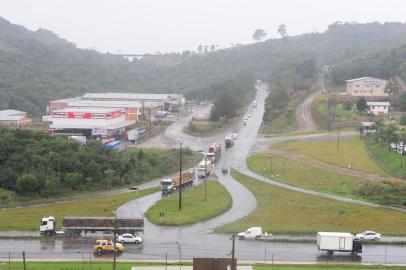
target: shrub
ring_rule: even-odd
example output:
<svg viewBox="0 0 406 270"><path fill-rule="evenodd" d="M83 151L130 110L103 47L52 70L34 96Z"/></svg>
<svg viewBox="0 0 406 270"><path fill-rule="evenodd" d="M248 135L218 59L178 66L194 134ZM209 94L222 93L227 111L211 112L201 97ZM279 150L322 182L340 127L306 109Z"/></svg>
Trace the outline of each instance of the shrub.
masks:
<svg viewBox="0 0 406 270"><path fill-rule="evenodd" d="M400 124L402 125L406 125L406 114L403 114L400 119Z"/></svg>

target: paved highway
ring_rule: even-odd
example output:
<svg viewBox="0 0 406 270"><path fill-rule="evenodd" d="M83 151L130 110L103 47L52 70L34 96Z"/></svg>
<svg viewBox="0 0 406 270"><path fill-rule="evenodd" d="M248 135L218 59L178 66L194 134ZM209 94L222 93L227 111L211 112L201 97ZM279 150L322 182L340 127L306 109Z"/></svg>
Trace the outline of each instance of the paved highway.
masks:
<svg viewBox="0 0 406 270"><path fill-rule="evenodd" d="M264 110L264 102L266 95L266 88L262 85L257 92L257 108L249 108L251 116L247 126L243 126L239 123L239 136L233 148L224 151L223 157L216 169L216 174L219 182L225 186L233 198L233 206L229 211L213 219L194 225L174 227L162 227L154 225L145 220L145 243L139 246L126 246L126 250L119 258L124 259L164 260L167 252L168 260L177 260L179 255L176 241L180 243L183 259L190 259L197 257L229 257L231 248L230 235L213 233L216 227L229 223L245 216L255 210L257 204L255 198L251 192L228 175L223 175L220 171L223 166L230 168L246 169L245 160L255 141ZM34 240L0 240L0 258L8 258L8 252L12 252L12 257L18 256L25 250L28 258L75 259L81 259L83 254L88 259L94 239L101 236L94 236L81 239ZM284 243L253 241L237 241L236 248L236 254L239 260L260 261L270 261L273 255L274 261L283 262L309 262L326 261L327 258L324 253L318 251L314 243ZM391 246L380 245L382 246L365 246L363 255L356 257L352 257L347 254L334 255L333 259L337 261L351 261L369 263L406 263L406 247L390 245ZM155 146L177 147L178 140L195 150L206 150L213 141L222 142L224 134L217 135L213 137L197 139L181 132L182 127L189 121L185 118L170 127L164 135L155 139ZM137 200L131 201L118 209L117 215L121 217L129 217L141 215L162 196L158 192ZM255 144L253 149L263 146L268 141L262 140Z"/></svg>

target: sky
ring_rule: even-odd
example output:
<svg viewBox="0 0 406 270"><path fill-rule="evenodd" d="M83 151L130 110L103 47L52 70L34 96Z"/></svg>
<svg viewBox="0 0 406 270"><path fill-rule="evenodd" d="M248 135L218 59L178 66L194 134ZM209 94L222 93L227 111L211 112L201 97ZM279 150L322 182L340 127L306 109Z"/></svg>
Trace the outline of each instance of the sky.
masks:
<svg viewBox="0 0 406 270"><path fill-rule="evenodd" d="M337 21L352 22L356 21L362 23L376 21L380 22L395 21L406 22L406 0L245 0L106 0L0 0L0 16L16 24L22 25L31 30L42 28L50 30L81 48L91 48L103 52L136 54L151 53L179 52L187 50L197 50L198 44L228 47L232 44L245 44L253 42L252 35L255 29L264 29L268 34L268 38L279 37L276 30L280 24L286 24L289 36L309 32L324 32L330 24Z"/></svg>

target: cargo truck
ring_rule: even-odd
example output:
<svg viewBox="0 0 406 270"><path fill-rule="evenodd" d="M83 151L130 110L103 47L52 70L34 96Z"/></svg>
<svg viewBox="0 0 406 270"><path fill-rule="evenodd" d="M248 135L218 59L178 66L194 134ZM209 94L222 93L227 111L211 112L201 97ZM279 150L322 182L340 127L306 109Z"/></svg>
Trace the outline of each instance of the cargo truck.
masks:
<svg viewBox="0 0 406 270"><path fill-rule="evenodd" d="M161 188L162 194L167 194L177 190L180 188L183 188L192 185L195 177L194 171L192 170L191 170L186 172L182 172L182 183L180 183L180 174L178 173L171 178L167 178L162 180L161 183Z"/></svg>
<svg viewBox="0 0 406 270"><path fill-rule="evenodd" d="M200 162L198 168L198 177L200 178L204 178L210 175L214 169L214 163L208 160L204 160Z"/></svg>
<svg viewBox="0 0 406 270"><path fill-rule="evenodd" d="M144 227L144 222L143 218L139 218L125 219L110 217L63 217L63 227L61 231L56 231L56 220L53 216L42 218L40 227L40 231L41 235L54 235L58 234L68 236L73 236L78 237L83 233L87 234L89 232L95 233L96 232L112 233L115 230L117 234L129 233L133 234L136 232L142 232Z"/></svg>
<svg viewBox="0 0 406 270"><path fill-rule="evenodd" d="M221 146L220 144L214 143L209 147L207 157L207 158L211 157L210 158L209 160L215 163L220 159L222 151Z"/></svg>
<svg viewBox="0 0 406 270"><path fill-rule="evenodd" d="M361 240L355 237L351 233L333 232L317 232L317 246L320 251L327 251L330 256L336 251L341 252L350 252L354 254L362 253L362 244Z"/></svg>

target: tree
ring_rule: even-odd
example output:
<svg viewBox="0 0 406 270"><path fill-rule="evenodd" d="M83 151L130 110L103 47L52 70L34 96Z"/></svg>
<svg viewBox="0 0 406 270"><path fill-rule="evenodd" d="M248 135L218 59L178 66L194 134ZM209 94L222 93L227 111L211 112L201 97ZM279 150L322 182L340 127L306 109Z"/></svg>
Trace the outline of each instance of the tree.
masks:
<svg viewBox="0 0 406 270"><path fill-rule="evenodd" d="M281 36L283 38L287 37L287 28L285 24L280 24L277 30L277 31Z"/></svg>
<svg viewBox="0 0 406 270"><path fill-rule="evenodd" d="M28 193L32 193L37 191L39 187L39 184L37 179L36 176L30 173L22 175L17 179L16 184L17 191L22 194Z"/></svg>
<svg viewBox="0 0 406 270"><path fill-rule="evenodd" d="M356 105L356 106L359 112L365 112L367 108L367 102L365 98L363 97L361 97L357 100Z"/></svg>
<svg viewBox="0 0 406 270"><path fill-rule="evenodd" d="M404 92L400 94L394 101L394 105L396 108L398 110L403 112L406 111L406 92Z"/></svg>
<svg viewBox="0 0 406 270"><path fill-rule="evenodd" d="M386 84L384 88L384 92L388 94L389 94L390 98L391 97L397 93L398 93L399 89L397 85L393 80L392 77Z"/></svg>
<svg viewBox="0 0 406 270"><path fill-rule="evenodd" d="M202 44L199 44L198 48L197 49L197 50L199 54L203 53L203 48Z"/></svg>
<svg viewBox="0 0 406 270"><path fill-rule="evenodd" d="M257 41L260 41L265 38L267 34L266 34L265 30L261 29L256 29L258 30L255 30L253 35L253 39Z"/></svg>

